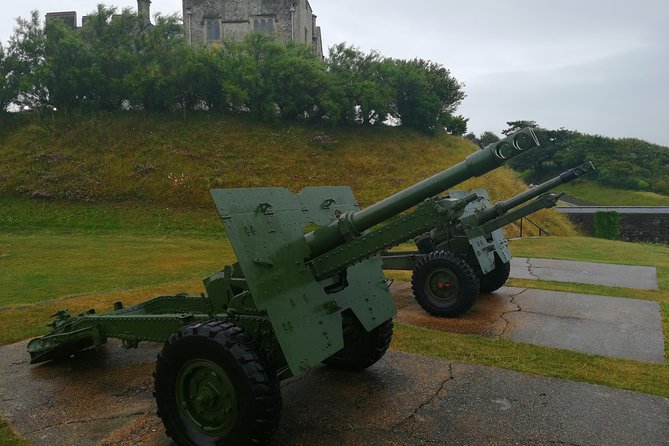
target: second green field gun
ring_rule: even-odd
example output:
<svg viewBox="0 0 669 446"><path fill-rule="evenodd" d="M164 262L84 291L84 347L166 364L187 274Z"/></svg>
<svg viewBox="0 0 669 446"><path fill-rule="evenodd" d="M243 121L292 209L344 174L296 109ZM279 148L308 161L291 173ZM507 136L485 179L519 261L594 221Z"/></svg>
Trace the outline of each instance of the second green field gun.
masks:
<svg viewBox="0 0 669 446"><path fill-rule="evenodd" d="M459 201L474 196L474 200L466 206L462 214L454 218L440 220L432 230L423 234L415 239L416 251L394 251L381 253L385 270L413 270L412 287L415 298L422 307L431 314L444 317L456 317L469 310L480 292L492 292L503 286L509 277L511 254L501 229L505 226L526 217L535 212L555 206L562 194L550 193L551 189L574 180L595 169L591 162L587 162L541 184L533 187L507 200L492 204L485 190L463 191L449 191L448 196Z"/></svg>

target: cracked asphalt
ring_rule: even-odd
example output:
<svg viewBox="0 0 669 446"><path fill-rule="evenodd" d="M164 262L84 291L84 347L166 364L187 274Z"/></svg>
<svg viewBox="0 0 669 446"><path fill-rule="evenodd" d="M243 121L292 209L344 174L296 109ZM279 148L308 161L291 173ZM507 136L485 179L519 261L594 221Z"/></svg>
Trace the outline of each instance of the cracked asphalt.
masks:
<svg viewBox="0 0 669 446"><path fill-rule="evenodd" d="M658 290L656 267L635 266L569 261L544 259L524 258L513 257L511 261L511 270L510 277L514 278L536 280L555 281L641 289Z"/></svg>
<svg viewBox="0 0 669 446"><path fill-rule="evenodd" d="M481 335L594 354L664 364L665 356L661 307L657 302L601 296L597 296L530 289L505 287L494 293L480 295L471 311L455 319L434 317L425 312L415 301L410 284L399 282L392 285L393 294L398 311L397 322L450 332Z"/></svg>
<svg viewBox="0 0 669 446"><path fill-rule="evenodd" d="M380 362L362 373L349 373L318 366L300 377L284 382L282 386L284 405L280 427L272 444L279 446L404 445L669 445L669 399L588 384L535 376L466 363L390 351ZM151 375L159 345L146 343L136 350L124 351L116 341L99 352L86 352L79 357L61 363L28 366L25 350L26 342L0 348L3 360L0 366L0 413L34 445L129 445L167 446L172 443L164 434L151 397L152 380Z"/></svg>

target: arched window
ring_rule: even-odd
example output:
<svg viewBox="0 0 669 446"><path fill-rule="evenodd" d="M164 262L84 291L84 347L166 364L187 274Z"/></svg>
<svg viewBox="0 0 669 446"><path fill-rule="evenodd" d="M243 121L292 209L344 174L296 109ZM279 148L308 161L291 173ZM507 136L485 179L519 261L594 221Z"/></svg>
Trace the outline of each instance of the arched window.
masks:
<svg viewBox="0 0 669 446"><path fill-rule="evenodd" d="M216 42L221 41L221 23L219 19L210 19L206 21L207 31L207 43Z"/></svg>
<svg viewBox="0 0 669 446"><path fill-rule="evenodd" d="M274 18L268 17L258 17L253 19L253 31L257 33L272 34L274 33Z"/></svg>

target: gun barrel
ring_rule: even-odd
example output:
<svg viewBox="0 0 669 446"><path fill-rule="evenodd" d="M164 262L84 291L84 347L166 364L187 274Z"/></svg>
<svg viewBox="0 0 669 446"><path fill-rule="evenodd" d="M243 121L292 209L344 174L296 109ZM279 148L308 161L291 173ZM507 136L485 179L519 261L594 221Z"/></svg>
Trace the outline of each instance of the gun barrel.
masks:
<svg viewBox="0 0 669 446"><path fill-rule="evenodd" d="M539 142L533 130L528 128L515 133L500 141L489 145L477 152L468 156L465 160L439 173L385 199L363 210L354 213L346 214L339 220L305 235L306 240L309 246L312 256L321 255L345 241L347 234L358 234L405 211L427 199L435 196L470 178L482 175L498 167L508 160L526 151L539 146Z"/></svg>
<svg viewBox="0 0 669 446"><path fill-rule="evenodd" d="M570 182L587 173L595 170L594 165L589 161L579 166L568 170L558 176L517 195L507 200L497 203L493 206L478 213L478 220L480 224L499 216L520 205L549 191L555 187Z"/></svg>

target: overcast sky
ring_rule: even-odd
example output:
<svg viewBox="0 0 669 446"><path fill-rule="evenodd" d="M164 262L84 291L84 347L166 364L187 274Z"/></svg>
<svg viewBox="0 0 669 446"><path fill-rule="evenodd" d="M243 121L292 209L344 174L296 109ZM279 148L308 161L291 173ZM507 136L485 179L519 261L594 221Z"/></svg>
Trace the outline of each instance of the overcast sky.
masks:
<svg viewBox="0 0 669 446"><path fill-rule="evenodd" d="M397 0L310 0L322 28L326 48L340 41L355 45L365 51L376 49L386 56L401 58L419 57L437 62L447 67L458 80L464 83L467 96L458 112L470 118L469 129L479 134L486 129L500 134L507 120L532 119L547 128L565 128L616 137L638 137L669 146L669 0L564 0L556 1L508 0L472 0L468 1L428 0L409 2ZM95 10L98 0L25 0L2 3L3 13L0 19L0 41L7 43L17 16L26 17L33 8L42 12L74 10L81 14ZM181 0L153 0L153 12L181 13ZM136 7L136 0L105 0L106 5Z"/></svg>

